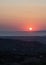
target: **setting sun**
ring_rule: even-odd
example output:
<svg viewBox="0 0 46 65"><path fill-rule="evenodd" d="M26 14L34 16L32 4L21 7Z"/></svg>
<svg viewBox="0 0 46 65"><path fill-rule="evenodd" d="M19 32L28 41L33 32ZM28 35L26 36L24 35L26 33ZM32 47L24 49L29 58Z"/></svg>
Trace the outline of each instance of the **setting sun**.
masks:
<svg viewBox="0 0 46 65"><path fill-rule="evenodd" d="M32 28L30 26L29 31L32 31Z"/></svg>

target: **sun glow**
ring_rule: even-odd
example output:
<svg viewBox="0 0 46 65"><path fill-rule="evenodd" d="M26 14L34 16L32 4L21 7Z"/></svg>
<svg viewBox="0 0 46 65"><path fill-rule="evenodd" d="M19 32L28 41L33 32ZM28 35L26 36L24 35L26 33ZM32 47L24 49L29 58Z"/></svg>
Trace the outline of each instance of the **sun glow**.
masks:
<svg viewBox="0 0 46 65"><path fill-rule="evenodd" d="M29 31L32 31L32 28L30 26Z"/></svg>

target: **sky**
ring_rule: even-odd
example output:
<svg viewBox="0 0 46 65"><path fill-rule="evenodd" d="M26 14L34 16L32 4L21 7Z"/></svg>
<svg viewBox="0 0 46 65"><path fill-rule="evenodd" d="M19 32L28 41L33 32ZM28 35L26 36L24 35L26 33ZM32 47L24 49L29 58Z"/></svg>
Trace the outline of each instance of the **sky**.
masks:
<svg viewBox="0 0 46 65"><path fill-rule="evenodd" d="M46 30L46 0L0 0L0 30L4 31L2 30L7 31L28 31L28 30L30 27L33 28L33 31L44 30Z"/></svg>

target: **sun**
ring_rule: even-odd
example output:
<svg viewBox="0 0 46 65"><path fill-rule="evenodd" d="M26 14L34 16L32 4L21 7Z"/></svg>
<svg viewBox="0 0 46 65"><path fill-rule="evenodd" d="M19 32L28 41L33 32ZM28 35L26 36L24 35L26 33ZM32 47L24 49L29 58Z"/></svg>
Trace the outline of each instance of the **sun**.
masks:
<svg viewBox="0 0 46 65"><path fill-rule="evenodd" d="M32 31L32 28L30 26L29 31Z"/></svg>

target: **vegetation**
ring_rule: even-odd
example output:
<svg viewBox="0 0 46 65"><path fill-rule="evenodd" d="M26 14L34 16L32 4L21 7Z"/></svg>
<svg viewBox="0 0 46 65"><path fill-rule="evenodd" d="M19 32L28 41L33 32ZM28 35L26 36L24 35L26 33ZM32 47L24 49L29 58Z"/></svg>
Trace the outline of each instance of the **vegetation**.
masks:
<svg viewBox="0 0 46 65"><path fill-rule="evenodd" d="M26 41L18 40L4 39L0 39L0 65L46 65L46 44L43 44L38 41ZM2 49L1 50L1 48L2 48Z"/></svg>

